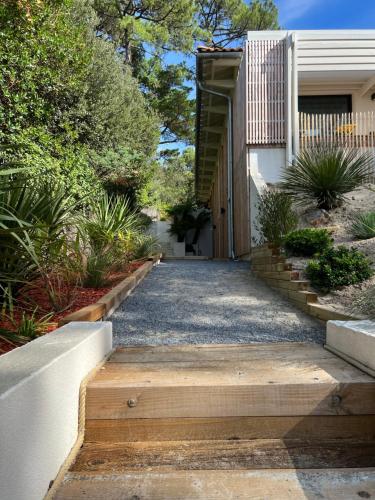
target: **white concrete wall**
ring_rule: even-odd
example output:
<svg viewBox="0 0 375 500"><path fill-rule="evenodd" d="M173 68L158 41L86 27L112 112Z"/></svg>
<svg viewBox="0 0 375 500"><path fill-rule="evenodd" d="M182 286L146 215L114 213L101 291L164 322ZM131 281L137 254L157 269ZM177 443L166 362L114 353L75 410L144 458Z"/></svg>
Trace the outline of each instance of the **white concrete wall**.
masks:
<svg viewBox="0 0 375 500"><path fill-rule="evenodd" d="M162 252L169 257L180 257L186 255L182 251L183 255L179 253L178 245L176 236L172 235L168 232L170 227L170 221L154 221L150 227L150 233L158 238ZM210 221L201 231L198 243L198 248L201 256L212 257L213 252L212 245L212 224ZM192 230L188 232L187 239L188 243L193 240L194 231Z"/></svg>
<svg viewBox="0 0 375 500"><path fill-rule="evenodd" d="M375 374L375 322L367 320L360 320L356 321L327 321L326 347L337 354L363 370L374 376Z"/></svg>
<svg viewBox="0 0 375 500"><path fill-rule="evenodd" d="M247 154L248 167L250 172L250 224L251 246L256 246L260 241L260 235L256 225L256 219L258 214L258 210L257 206L259 202L259 197L267 187L267 184L274 184L280 182L281 178L281 173L287 162L286 157L286 148L252 148L249 146Z"/></svg>
<svg viewBox="0 0 375 500"><path fill-rule="evenodd" d="M50 481L54 480L60 468L77 439L78 431L79 390L82 379L112 350L112 324L108 322L95 323L71 323L26 345L0 357L0 500L41 500L47 492Z"/></svg>
<svg viewBox="0 0 375 500"><path fill-rule="evenodd" d="M252 149L250 146L248 155L249 161L249 166L251 175L260 176L266 184L274 184L280 182L282 169L286 166L287 161L286 156L286 148L258 148Z"/></svg>

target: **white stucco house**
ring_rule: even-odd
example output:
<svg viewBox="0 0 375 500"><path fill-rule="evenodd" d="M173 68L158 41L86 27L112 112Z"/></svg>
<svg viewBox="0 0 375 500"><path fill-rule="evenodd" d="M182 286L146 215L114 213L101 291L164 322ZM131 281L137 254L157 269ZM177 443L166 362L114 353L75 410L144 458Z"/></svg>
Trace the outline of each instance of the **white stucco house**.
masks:
<svg viewBox="0 0 375 500"><path fill-rule="evenodd" d="M214 229L214 257L245 257L250 251L254 230L255 206L257 195L267 183L278 183L283 168L301 149L324 143L338 143L375 151L375 30L318 30L314 31L277 31L249 32L244 47L227 49L199 47L197 53L197 83L196 190L199 199L212 208Z"/></svg>

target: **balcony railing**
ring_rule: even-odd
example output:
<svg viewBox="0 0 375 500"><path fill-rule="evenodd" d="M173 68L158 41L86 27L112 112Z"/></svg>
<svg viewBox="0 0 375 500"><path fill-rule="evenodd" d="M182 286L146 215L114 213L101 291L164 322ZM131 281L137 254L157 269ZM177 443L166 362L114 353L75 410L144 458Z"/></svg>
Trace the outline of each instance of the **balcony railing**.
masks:
<svg viewBox="0 0 375 500"><path fill-rule="evenodd" d="M319 145L335 145L343 147L354 147L363 150L367 150L372 149L375 153L375 112L369 112L348 113L340 114L308 114L300 112L299 115L299 121L300 149L312 148Z"/></svg>

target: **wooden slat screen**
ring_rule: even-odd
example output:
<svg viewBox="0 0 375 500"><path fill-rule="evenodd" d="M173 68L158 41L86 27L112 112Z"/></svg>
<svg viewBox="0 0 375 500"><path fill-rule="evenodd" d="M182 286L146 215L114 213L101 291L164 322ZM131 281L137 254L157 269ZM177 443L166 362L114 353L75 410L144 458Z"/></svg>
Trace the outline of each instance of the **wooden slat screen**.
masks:
<svg viewBox="0 0 375 500"><path fill-rule="evenodd" d="M247 42L248 72L248 111L247 144L284 144L286 140L285 125L286 121L285 110L286 88L286 70L285 66L286 56L286 40L252 40Z"/></svg>

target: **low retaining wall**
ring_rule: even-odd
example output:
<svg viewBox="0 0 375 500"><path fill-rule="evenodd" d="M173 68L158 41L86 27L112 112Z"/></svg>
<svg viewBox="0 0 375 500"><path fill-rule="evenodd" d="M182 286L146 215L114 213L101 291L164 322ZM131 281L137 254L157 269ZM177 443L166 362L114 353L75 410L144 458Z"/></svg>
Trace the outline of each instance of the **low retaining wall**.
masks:
<svg viewBox="0 0 375 500"><path fill-rule="evenodd" d="M87 375L112 349L112 325L108 321L98 323L71 323L0 357L0 498L6 500L41 500L46 494L50 484L54 479L77 439L80 384Z"/></svg>
<svg viewBox="0 0 375 500"><path fill-rule="evenodd" d="M361 321L330 321L327 323L326 348L371 375L375 377L375 323L366 319Z"/></svg>
<svg viewBox="0 0 375 500"><path fill-rule="evenodd" d="M122 281L112 289L112 290L102 297L95 303L85 307L66 316L59 321L59 326L62 326L71 322L84 321L96 321L107 318L118 308L121 303L131 292L145 277L152 270L153 266L159 264L161 256L157 255L151 258L129 276Z"/></svg>
<svg viewBox="0 0 375 500"><path fill-rule="evenodd" d="M264 281L272 288L276 290L285 297L297 307L312 316L324 321L335 320L349 320L358 319L352 315L340 312L329 306L318 303L318 294L310 290L310 285L309 281L299 279L299 272L292 269L292 265L286 262L286 258L280 254L280 249L269 245L263 245L252 249L251 258L251 266L253 273Z"/></svg>

